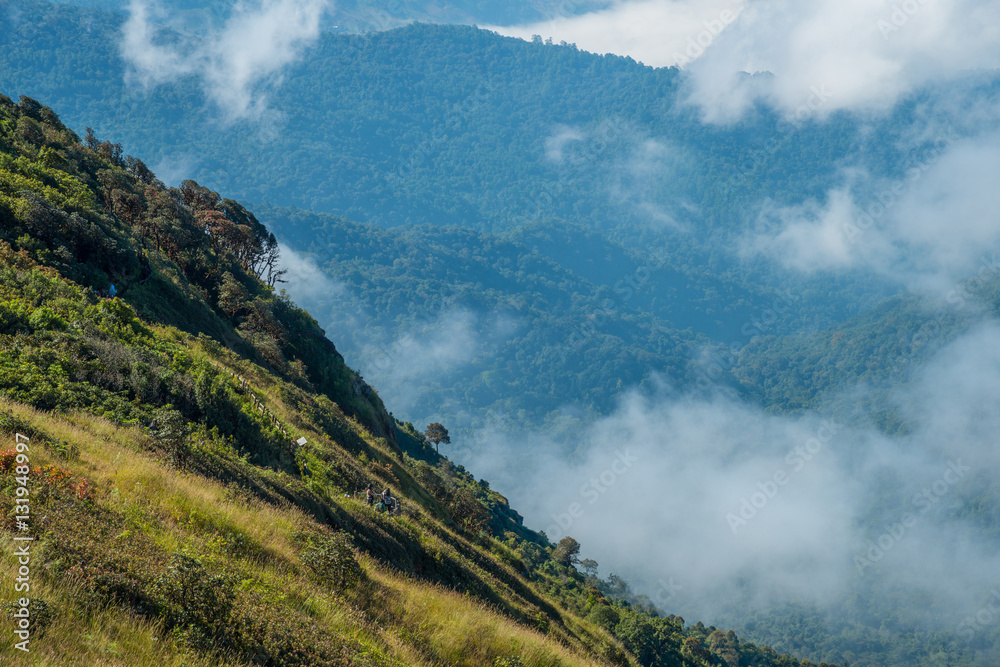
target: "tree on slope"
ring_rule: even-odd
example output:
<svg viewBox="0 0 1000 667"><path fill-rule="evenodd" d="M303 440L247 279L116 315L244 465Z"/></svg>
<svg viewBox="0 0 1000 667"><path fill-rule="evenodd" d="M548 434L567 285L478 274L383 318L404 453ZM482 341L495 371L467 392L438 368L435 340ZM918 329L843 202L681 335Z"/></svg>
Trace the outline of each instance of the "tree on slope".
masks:
<svg viewBox="0 0 1000 667"><path fill-rule="evenodd" d="M428 441L434 443L436 447L436 452L439 452L439 443L450 444L450 437L446 428L441 423L432 423L427 426L424 434Z"/></svg>

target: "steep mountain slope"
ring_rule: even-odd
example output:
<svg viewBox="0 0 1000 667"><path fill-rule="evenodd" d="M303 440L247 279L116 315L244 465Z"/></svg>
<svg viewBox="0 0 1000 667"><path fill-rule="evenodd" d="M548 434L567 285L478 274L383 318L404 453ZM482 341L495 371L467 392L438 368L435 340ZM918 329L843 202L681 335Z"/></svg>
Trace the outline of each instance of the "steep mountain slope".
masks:
<svg viewBox="0 0 1000 667"><path fill-rule="evenodd" d="M8 602L12 614L28 609L30 658L6 641L0 649L5 664L70 665L232 664L291 665L735 665L793 666L800 663L699 624L691 627L612 597L629 593L614 576L605 582L576 570L572 543L553 544L523 527L503 497L432 451L410 425L390 421L377 395L349 369L312 319L267 285L274 238L243 207L191 182L169 190L139 161L89 135L83 145L51 110L26 97L16 104L0 96L0 431L6 442L0 455L0 502L4 516L0 584L8 592L27 578L24 602ZM353 494L367 481L389 488L404 504L400 517L378 513ZM13 545L25 535L35 540L20 576Z"/></svg>

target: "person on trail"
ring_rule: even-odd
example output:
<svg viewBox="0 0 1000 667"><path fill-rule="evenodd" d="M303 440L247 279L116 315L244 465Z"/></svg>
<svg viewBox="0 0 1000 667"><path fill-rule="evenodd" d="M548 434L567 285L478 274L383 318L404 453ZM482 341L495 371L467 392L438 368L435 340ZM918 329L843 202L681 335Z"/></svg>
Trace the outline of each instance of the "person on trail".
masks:
<svg viewBox="0 0 1000 667"><path fill-rule="evenodd" d="M368 506L374 506L375 500L375 495L372 489L372 485L373 484L369 483L366 488L366 501Z"/></svg>
<svg viewBox="0 0 1000 667"><path fill-rule="evenodd" d="M396 499L392 496L390 491L388 487L383 491L382 497L382 501L385 507L388 514L393 516L396 505Z"/></svg>
<svg viewBox="0 0 1000 667"><path fill-rule="evenodd" d="M112 283L109 290L109 294L112 299L116 297L117 293L117 290L114 284Z"/></svg>

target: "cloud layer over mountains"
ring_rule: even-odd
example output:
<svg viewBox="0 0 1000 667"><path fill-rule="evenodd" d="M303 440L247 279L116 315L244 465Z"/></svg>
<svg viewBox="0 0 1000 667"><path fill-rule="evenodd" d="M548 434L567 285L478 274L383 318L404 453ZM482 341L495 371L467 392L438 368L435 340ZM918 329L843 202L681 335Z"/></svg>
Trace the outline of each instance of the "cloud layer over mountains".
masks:
<svg viewBox="0 0 1000 667"><path fill-rule="evenodd" d="M947 80L968 70L1000 67L1000 5L980 0L908 0L896 4L874 0L821 0L817 2L794 2L790 0L674 0L666 1L637 0L620 2L610 9L578 16L569 16L539 24L497 29L504 34L525 37L535 34L575 43L586 50L632 56L650 66L681 66L691 73L691 102L699 106L709 122L730 122L741 117L755 101L765 102L791 115L803 110L824 116L841 109L860 111L885 110L906 95L923 86ZM771 72L775 77L749 80L739 73Z"/></svg>
<svg viewBox="0 0 1000 667"><path fill-rule="evenodd" d="M900 588L936 601L927 608L905 612L903 620L959 632L963 619L981 608L987 588L1000 583L996 536L985 536L982 525L962 517L964 504L987 491L1000 470L1000 457L992 443L1000 422L993 400L1000 390L1000 324L986 323L941 350L910 386L896 388L895 398L911 430L903 437L889 437L864 424L849 425L833 415L773 416L721 396L706 400L679 396L667 390L655 396L632 393L614 413L592 423L580 433L577 458L568 461L560 446L537 435L511 435L517 427L505 423L484 431L458 458L507 494L533 527L544 529L553 541L569 534L582 542L585 556L597 559L609 569L643 583L640 587L667 610L708 621L736 603L742 611L790 601L838 604L857 591Z"/></svg>
<svg viewBox="0 0 1000 667"><path fill-rule="evenodd" d="M320 21L331 0L261 0L253 5L237 3L222 24L206 26L206 35L197 35L160 27L164 23L169 24L169 12L144 0L131 0L129 17L123 28L122 55L131 68L129 74L136 81L146 87L190 76L197 77L207 97L219 106L228 121L261 114L267 109L266 90L280 75L282 69L297 59L305 47L320 36Z"/></svg>

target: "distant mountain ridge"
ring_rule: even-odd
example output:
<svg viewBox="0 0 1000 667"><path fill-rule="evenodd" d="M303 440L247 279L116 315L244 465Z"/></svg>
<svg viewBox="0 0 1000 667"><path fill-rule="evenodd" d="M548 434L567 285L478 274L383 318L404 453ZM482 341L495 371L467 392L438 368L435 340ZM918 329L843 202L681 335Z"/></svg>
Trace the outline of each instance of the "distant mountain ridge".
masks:
<svg viewBox="0 0 1000 667"><path fill-rule="evenodd" d="M455 0L448 2L423 3L412 0L391 0L387 2L376 2L372 0L341 0L330 5L324 18L324 29L345 32L362 32L394 29L415 21L451 24L509 25L531 23L563 16L573 16L610 6L610 0L577 0L573 3L562 0L518 0L503 2L493 2L481 0ZM170 10L172 20L181 22L193 29L204 28L205 22L224 18L231 9L233 2L217 2L206 8L205 3L197 0L166 0L159 5ZM122 11L129 7L130 0L58 0L62 4Z"/></svg>

